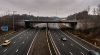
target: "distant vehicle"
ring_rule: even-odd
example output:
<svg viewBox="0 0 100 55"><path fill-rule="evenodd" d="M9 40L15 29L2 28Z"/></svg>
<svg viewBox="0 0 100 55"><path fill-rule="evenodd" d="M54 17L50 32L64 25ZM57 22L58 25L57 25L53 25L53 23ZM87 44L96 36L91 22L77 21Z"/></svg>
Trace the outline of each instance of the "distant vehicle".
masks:
<svg viewBox="0 0 100 55"><path fill-rule="evenodd" d="M4 43L0 44L3 46L6 46L10 44L11 41L9 40L5 40Z"/></svg>
<svg viewBox="0 0 100 55"><path fill-rule="evenodd" d="M61 39L62 41L66 41L68 39L66 37L62 37Z"/></svg>
<svg viewBox="0 0 100 55"><path fill-rule="evenodd" d="M100 55L99 53L93 50L90 50L89 53L89 55Z"/></svg>

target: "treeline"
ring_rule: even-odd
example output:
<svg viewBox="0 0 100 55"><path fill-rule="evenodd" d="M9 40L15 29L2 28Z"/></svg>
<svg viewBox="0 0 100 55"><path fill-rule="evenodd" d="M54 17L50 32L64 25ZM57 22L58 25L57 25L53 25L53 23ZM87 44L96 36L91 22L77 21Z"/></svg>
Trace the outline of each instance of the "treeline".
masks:
<svg viewBox="0 0 100 55"><path fill-rule="evenodd" d="M56 19L53 17L41 17L43 16L39 17L41 16L36 16L24 14L23 15L15 14L13 15L7 15L0 17L0 27L3 25L8 25L10 30L11 29L13 28L13 22L14 24L17 29L21 27L24 27L25 25L24 20L31 20L40 21L38 20L44 21L48 21L52 20L51 21Z"/></svg>
<svg viewBox="0 0 100 55"><path fill-rule="evenodd" d="M83 11L69 16L68 15L67 19L70 20L76 19L77 20L77 24L76 29L87 30L87 29L96 28L100 27L100 15L89 15L87 11Z"/></svg>
<svg viewBox="0 0 100 55"><path fill-rule="evenodd" d="M16 14L14 15L7 15L0 17L0 27L3 25L8 25L9 29L12 29L13 28L13 24L14 24L16 28L23 27L17 23L21 22L20 21L28 19L27 20L33 19L31 18L34 18L34 16L24 14L22 15Z"/></svg>

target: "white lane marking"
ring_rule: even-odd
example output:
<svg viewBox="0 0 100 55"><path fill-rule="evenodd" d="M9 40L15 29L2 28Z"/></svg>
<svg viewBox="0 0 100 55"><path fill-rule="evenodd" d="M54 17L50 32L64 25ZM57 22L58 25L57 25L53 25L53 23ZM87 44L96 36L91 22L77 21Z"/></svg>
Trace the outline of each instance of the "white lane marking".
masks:
<svg viewBox="0 0 100 55"><path fill-rule="evenodd" d="M71 45L72 46L73 46L72 42Z"/></svg>
<svg viewBox="0 0 100 55"><path fill-rule="evenodd" d="M70 52L69 51L70 55L74 55L72 54L74 53Z"/></svg>
<svg viewBox="0 0 100 55"><path fill-rule="evenodd" d="M79 45L83 48L87 50L88 51L90 50L88 49L87 48L83 46L75 40L70 37L60 30L62 33L66 35L66 37L67 37Z"/></svg>
<svg viewBox="0 0 100 55"><path fill-rule="evenodd" d="M11 40L20 35L28 30L30 29L28 29L18 34L10 39L8 40Z"/></svg>
<svg viewBox="0 0 100 55"><path fill-rule="evenodd" d="M33 44L33 43L37 36L39 32L40 31L38 31L35 36L34 39L33 39L29 49L27 53L27 55L29 55L29 53Z"/></svg>
<svg viewBox="0 0 100 55"><path fill-rule="evenodd" d="M83 54L85 53L81 52L82 55L85 55Z"/></svg>
<svg viewBox="0 0 100 55"><path fill-rule="evenodd" d="M7 51L7 50L6 48L3 52Z"/></svg>
<svg viewBox="0 0 100 55"><path fill-rule="evenodd" d="M25 42L22 42L23 45Z"/></svg>
<svg viewBox="0 0 100 55"><path fill-rule="evenodd" d="M15 43L15 42L14 41L14 43Z"/></svg>
<svg viewBox="0 0 100 55"><path fill-rule="evenodd" d="M28 37L27 38L28 40Z"/></svg>
<svg viewBox="0 0 100 55"><path fill-rule="evenodd" d="M53 42L51 42L56 53L56 55L61 55L61 54L58 49L54 41L53 40L52 36L49 30L50 35L49 33L50 37L51 35L50 40Z"/></svg>
<svg viewBox="0 0 100 55"><path fill-rule="evenodd" d="M64 46L64 43L61 44Z"/></svg>
<svg viewBox="0 0 100 55"><path fill-rule="evenodd" d="M18 49L15 51L18 52Z"/></svg>
<svg viewBox="0 0 100 55"><path fill-rule="evenodd" d="M51 55L52 55L51 48L50 50L50 45L48 39L48 37L46 35L48 46L50 54Z"/></svg>
<svg viewBox="0 0 100 55"><path fill-rule="evenodd" d="M96 47L96 48L100 49L99 47L94 45L87 41L78 37L71 33L69 34L71 34L77 38L91 45L92 46ZM68 31L68 33L69 33L69 32Z"/></svg>

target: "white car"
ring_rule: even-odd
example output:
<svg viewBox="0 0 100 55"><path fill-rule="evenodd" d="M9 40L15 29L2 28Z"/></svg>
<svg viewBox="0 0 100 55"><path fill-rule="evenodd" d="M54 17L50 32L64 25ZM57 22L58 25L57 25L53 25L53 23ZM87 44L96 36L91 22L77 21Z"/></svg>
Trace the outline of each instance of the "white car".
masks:
<svg viewBox="0 0 100 55"><path fill-rule="evenodd" d="M61 39L62 41L66 41L68 39L66 37L62 37Z"/></svg>
<svg viewBox="0 0 100 55"><path fill-rule="evenodd" d="M89 53L89 55L100 55L99 53L94 50L90 50Z"/></svg>
<svg viewBox="0 0 100 55"><path fill-rule="evenodd" d="M0 45L5 46L6 46L10 44L10 40L6 40Z"/></svg>

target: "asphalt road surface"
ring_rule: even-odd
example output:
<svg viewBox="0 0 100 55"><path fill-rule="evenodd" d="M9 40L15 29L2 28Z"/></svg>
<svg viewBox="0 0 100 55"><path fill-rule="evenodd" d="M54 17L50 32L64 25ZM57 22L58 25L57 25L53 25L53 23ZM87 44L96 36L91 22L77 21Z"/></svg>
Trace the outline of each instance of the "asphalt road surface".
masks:
<svg viewBox="0 0 100 55"><path fill-rule="evenodd" d="M48 42L46 34L46 30L40 30L40 31L37 35L32 45L31 49L29 53L29 55L51 55L50 50L49 42Z"/></svg>
<svg viewBox="0 0 100 55"><path fill-rule="evenodd" d="M72 36L68 34L66 34L60 30L58 29L50 29L49 34L50 37L52 38L56 46L57 49L57 51L59 53L59 55L90 55L88 53L89 50L96 50L95 48L91 47L88 44L84 44L84 42L81 42L81 40L78 40ZM66 37L67 38L67 41L63 41L61 40L62 37ZM84 45L83 45L84 44Z"/></svg>
<svg viewBox="0 0 100 55"><path fill-rule="evenodd" d="M48 44L48 40L47 40L48 38L46 36L46 30L34 29L29 29L25 30L16 34L11 38L8 39L11 40L11 44L7 46L1 46L0 44L0 55L30 55L30 51L31 53L31 55L53 55L50 53L52 53L49 45ZM56 53L56 55L89 55L88 52L90 50L98 50L96 51L100 52L100 50L88 44L81 40L76 38L68 33L65 33L58 29L50 29L48 33L48 34L50 38L51 43L53 43L52 46L53 44L53 48ZM62 37L66 37L67 39L67 41L62 41L61 39Z"/></svg>
<svg viewBox="0 0 100 55"><path fill-rule="evenodd" d="M25 30L17 34L8 40L11 40L11 44L8 46L1 46L0 44L0 55L27 55L28 52L33 39L34 39L35 36L38 31L39 33L39 30L33 29L29 29Z"/></svg>

